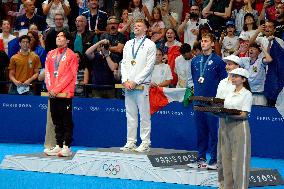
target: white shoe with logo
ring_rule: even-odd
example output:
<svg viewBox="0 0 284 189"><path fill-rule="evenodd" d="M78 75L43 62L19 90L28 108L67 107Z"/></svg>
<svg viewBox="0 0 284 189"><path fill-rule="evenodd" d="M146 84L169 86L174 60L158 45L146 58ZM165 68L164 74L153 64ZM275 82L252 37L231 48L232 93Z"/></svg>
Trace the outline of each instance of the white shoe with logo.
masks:
<svg viewBox="0 0 284 189"><path fill-rule="evenodd" d="M46 155L51 156L57 156L58 154L62 149L63 148L59 147L59 145L56 145L56 146L50 149L45 149L44 152Z"/></svg>
<svg viewBox="0 0 284 189"><path fill-rule="evenodd" d="M135 143L136 142L128 142L124 145L126 146L121 147L120 150L123 151L134 151L137 147Z"/></svg>
<svg viewBox="0 0 284 189"><path fill-rule="evenodd" d="M150 144L146 142L142 142L139 147L134 150L137 152L149 152L150 150Z"/></svg>
<svg viewBox="0 0 284 189"><path fill-rule="evenodd" d="M72 156L72 152L70 147L69 149L69 147L64 145L62 149L58 154L59 157L67 157Z"/></svg>
<svg viewBox="0 0 284 189"><path fill-rule="evenodd" d="M217 170L218 168L218 167L217 163L215 163L211 165L208 164L207 166L207 170Z"/></svg>

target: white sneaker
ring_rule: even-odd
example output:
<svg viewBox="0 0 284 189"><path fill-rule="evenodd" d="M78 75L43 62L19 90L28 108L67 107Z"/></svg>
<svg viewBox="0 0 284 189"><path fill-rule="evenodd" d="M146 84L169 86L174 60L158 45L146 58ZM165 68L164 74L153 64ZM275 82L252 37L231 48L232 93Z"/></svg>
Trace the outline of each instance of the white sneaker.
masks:
<svg viewBox="0 0 284 189"><path fill-rule="evenodd" d="M218 168L217 163L211 165L207 165L207 169L210 170L217 170Z"/></svg>
<svg viewBox="0 0 284 189"><path fill-rule="evenodd" d="M145 142L142 142L139 147L134 150L137 152L149 152L150 150L150 144Z"/></svg>
<svg viewBox="0 0 284 189"><path fill-rule="evenodd" d="M64 145L62 149L58 154L59 157L65 157L72 156L72 152L70 147L69 149L69 147Z"/></svg>
<svg viewBox="0 0 284 189"><path fill-rule="evenodd" d="M56 145L56 146L50 149L45 149L44 152L46 155L51 156L57 156L59 152L60 152L62 148L60 147L58 146L60 145Z"/></svg>
<svg viewBox="0 0 284 189"><path fill-rule="evenodd" d="M203 160L195 161L197 162L187 164L187 166L190 166L188 167L193 168L206 169L208 165L205 160L201 159Z"/></svg>
<svg viewBox="0 0 284 189"><path fill-rule="evenodd" d="M126 146L121 147L120 150L123 151L134 151L137 147L135 143L136 142L128 142L124 145Z"/></svg>

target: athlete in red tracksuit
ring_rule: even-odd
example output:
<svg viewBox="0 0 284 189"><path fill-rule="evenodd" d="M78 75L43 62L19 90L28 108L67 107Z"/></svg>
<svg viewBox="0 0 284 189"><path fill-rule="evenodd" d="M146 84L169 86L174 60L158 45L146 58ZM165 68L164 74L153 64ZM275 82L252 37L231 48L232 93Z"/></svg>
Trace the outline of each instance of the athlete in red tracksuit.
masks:
<svg viewBox="0 0 284 189"><path fill-rule="evenodd" d="M49 93L50 101L50 109L53 122L55 126L56 139L57 145L53 148L44 152L48 155L71 156L72 154L70 147L72 140L73 131L72 108L72 97L74 96L74 92L77 73L78 65L78 60L75 53L70 49L67 46L69 42L70 36L68 32L63 31L58 33L56 40L57 48L49 52L45 64L45 80L47 89Z"/></svg>

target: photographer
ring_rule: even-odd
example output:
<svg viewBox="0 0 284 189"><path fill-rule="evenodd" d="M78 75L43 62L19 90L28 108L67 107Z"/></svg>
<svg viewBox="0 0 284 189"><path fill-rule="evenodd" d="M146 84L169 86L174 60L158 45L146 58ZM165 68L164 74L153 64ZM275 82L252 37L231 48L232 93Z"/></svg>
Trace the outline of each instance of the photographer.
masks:
<svg viewBox="0 0 284 189"><path fill-rule="evenodd" d="M185 17L185 19L182 23L178 28L178 33L180 36L183 32L184 34L184 43L186 43L193 47L195 41L197 41L197 36L199 32L198 27L199 29L199 25L204 24L208 22L207 19L201 19L200 16L200 10L198 6L193 5L190 9L190 13L187 13Z"/></svg>
<svg viewBox="0 0 284 189"><path fill-rule="evenodd" d="M115 54L110 52L110 41L106 39L103 39L92 46L88 49L87 49L86 53L85 53L88 58L89 59L92 66L91 76L92 80L92 84L94 84L94 87L92 91L92 95L93 97L104 98L115 98L115 91L112 87L115 83L114 75L113 72L118 68L119 56ZM109 89L103 88L102 86L108 86L111 88Z"/></svg>
<svg viewBox="0 0 284 189"><path fill-rule="evenodd" d="M126 43L126 39L127 40L125 35L119 32L118 31L118 26L120 22L119 21L115 16L112 16L108 18L107 23L107 33L102 34L101 36L101 40L106 39L109 41L109 51L114 54L118 56L119 58L118 62L121 61L122 57L122 51L123 53L124 44Z"/></svg>

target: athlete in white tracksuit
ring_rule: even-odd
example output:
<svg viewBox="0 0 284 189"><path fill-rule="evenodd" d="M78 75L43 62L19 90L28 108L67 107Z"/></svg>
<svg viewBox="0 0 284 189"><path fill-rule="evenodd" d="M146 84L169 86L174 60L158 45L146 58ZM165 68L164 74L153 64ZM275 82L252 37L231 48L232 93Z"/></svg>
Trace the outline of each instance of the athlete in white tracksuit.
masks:
<svg viewBox="0 0 284 189"><path fill-rule="evenodd" d="M139 152L149 151L151 142L150 137L151 127L149 97L149 87L151 76L154 66L156 58L156 48L155 43L150 40L146 38L147 27L144 20L139 20L135 22L134 30L135 38L131 40L127 41L124 47L123 54L123 59L121 65L122 83L125 87L125 100L127 123L127 142L125 146L120 149L126 151L130 151L135 150ZM136 148L137 135L138 121L138 111L140 115L140 135L142 142L140 146ZM142 90L134 89L137 85L141 85L145 88Z"/></svg>

